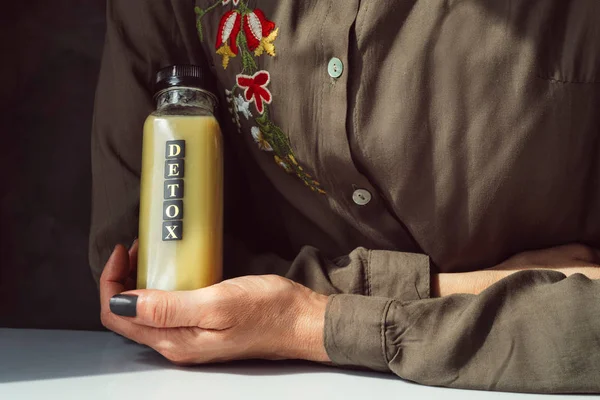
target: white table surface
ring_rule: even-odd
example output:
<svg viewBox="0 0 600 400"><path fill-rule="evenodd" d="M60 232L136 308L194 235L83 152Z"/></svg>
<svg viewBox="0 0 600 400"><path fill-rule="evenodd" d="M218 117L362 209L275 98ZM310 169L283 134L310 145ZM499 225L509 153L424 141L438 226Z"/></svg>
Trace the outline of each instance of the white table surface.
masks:
<svg viewBox="0 0 600 400"><path fill-rule="evenodd" d="M173 366L151 350L128 341L114 334L105 332L86 332L0 329L0 400L59 399L93 400L98 399L148 400L203 399L218 400L241 399L342 399L346 400L397 399L490 399L543 399L550 400L579 397L568 396L519 395L507 393L467 391L420 386L386 374L350 371L303 362L242 362L186 368Z"/></svg>

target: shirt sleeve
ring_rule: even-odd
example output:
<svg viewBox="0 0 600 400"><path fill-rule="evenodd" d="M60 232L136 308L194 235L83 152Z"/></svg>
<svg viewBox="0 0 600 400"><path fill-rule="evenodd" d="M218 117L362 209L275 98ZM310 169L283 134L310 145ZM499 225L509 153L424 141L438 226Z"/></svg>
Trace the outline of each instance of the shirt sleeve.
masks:
<svg viewBox="0 0 600 400"><path fill-rule="evenodd" d="M193 1L175 0L156 1L138 0L109 0L107 6L107 30L103 57L96 96L92 134L92 218L89 246L89 260L94 278L98 281L105 264L116 244L130 244L137 235L141 160L142 129L145 118L153 109L152 90L155 71L164 66L175 63L191 63L208 67L198 40L193 13ZM424 255L357 249L347 256L330 261L317 249L310 247L303 248L292 261L266 251L258 251L241 238L249 235L228 231L224 241L226 270L247 273L278 273L289 277L325 294L348 293L372 296L386 296L407 300L411 300L429 297L429 259ZM226 154L226 198L240 198L240 193L227 194L227 190L235 190L242 179L231 174L240 168L228 168ZM239 204L228 208L226 200L226 216L236 214L231 219L238 220L252 214L252 210L242 209ZM388 279L403 283L388 285Z"/></svg>
<svg viewBox="0 0 600 400"><path fill-rule="evenodd" d="M403 378L424 384L479 389L542 392L600 392L600 283L578 275L567 278L563 274L547 271L525 271L511 275L478 295L458 295L430 300L429 258L423 255L358 248L343 258L330 259L313 247L304 247L292 261L271 253L251 254L243 243L227 237L225 256L230 264L241 265L253 273L280 273L330 297L325 320L325 346L332 361L337 364L393 372ZM106 41L96 97L92 139L93 204L89 251L92 270L96 280L116 243L131 243L137 233L142 131L143 121L153 108L151 91L155 71L170 63L191 63L204 65L203 52L197 40L191 1L108 0Z"/></svg>
<svg viewBox="0 0 600 400"><path fill-rule="evenodd" d="M428 385L490 390L553 393L600 393L600 354L597 350L600 331L600 282L590 280L580 273L567 278L563 274L552 271L522 271L505 278L478 295L455 295L442 298L408 301L381 297L344 294L331 296L326 313L325 344L327 352L335 364L393 372L404 379Z"/></svg>

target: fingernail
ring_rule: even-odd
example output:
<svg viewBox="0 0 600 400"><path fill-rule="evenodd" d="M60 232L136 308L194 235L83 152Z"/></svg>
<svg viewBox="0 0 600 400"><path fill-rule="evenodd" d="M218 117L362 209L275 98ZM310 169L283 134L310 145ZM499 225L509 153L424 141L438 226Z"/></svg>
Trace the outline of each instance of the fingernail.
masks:
<svg viewBox="0 0 600 400"><path fill-rule="evenodd" d="M132 242L128 249L131 249L135 244L138 239L137 236Z"/></svg>
<svg viewBox="0 0 600 400"><path fill-rule="evenodd" d="M117 315L127 317L136 317L136 308L138 296L136 295L116 295L111 298L109 303L111 312Z"/></svg>

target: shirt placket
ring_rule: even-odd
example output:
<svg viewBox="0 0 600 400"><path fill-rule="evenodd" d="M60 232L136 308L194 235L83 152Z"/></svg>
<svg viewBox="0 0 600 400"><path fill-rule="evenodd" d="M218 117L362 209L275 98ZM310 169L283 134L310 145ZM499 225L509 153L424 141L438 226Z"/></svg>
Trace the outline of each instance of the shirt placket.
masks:
<svg viewBox="0 0 600 400"><path fill-rule="evenodd" d="M316 153L317 170L327 190L330 207L361 232L365 236L364 246L382 249L410 251L419 252L419 247L401 222L390 213L385 201L368 178L359 171L353 161L348 136L347 123L353 123L349 115L349 104L356 99L349 98L348 87L349 80L361 79L360 73L350 51L351 46L356 45L350 40L356 40L353 32L358 14L366 2L342 0L330 0L320 28L321 41L321 89ZM378 171L383 174L391 171ZM369 134L376 135L376 131Z"/></svg>

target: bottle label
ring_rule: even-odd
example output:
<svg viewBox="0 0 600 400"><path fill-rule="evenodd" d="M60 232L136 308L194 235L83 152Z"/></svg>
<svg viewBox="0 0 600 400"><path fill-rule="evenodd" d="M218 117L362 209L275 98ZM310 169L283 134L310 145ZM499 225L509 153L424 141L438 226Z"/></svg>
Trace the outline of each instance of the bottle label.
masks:
<svg viewBox="0 0 600 400"><path fill-rule="evenodd" d="M165 151L164 188L162 240L165 241L182 240L183 236L184 200L184 185L185 163L185 140L175 140L166 142Z"/></svg>

